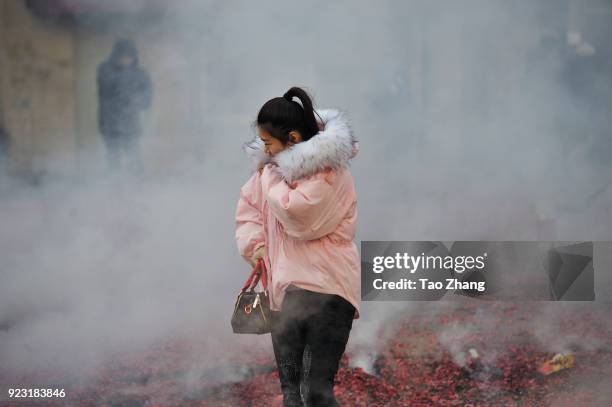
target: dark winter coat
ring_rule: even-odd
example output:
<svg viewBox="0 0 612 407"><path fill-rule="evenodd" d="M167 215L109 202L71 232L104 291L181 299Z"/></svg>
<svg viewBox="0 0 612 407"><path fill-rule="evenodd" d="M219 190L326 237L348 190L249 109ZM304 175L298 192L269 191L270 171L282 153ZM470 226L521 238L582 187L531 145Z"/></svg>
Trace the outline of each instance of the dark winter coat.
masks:
<svg viewBox="0 0 612 407"><path fill-rule="evenodd" d="M116 42L110 57L98 67L97 74L99 105L98 125L103 137L118 137L139 135L141 131L139 112L150 107L152 96L152 85L148 74L139 66L137 50L131 41L126 40ZM133 61L132 65L123 68L118 62L122 55L128 55L132 57Z"/></svg>

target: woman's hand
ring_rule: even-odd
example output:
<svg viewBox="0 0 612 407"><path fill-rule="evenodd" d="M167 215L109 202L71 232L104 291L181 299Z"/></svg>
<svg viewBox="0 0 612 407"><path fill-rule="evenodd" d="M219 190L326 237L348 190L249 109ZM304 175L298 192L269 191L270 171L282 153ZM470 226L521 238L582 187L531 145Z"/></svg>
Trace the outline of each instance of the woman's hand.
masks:
<svg viewBox="0 0 612 407"><path fill-rule="evenodd" d="M276 162L272 161L267 163L266 163L258 168L257 170L260 176L261 175L262 175L264 167L269 165L271 167L276 167L278 166Z"/></svg>
<svg viewBox="0 0 612 407"><path fill-rule="evenodd" d="M253 254L250 260L251 265L254 266L256 266L255 265L259 259L263 259L265 252L265 245L259 247Z"/></svg>

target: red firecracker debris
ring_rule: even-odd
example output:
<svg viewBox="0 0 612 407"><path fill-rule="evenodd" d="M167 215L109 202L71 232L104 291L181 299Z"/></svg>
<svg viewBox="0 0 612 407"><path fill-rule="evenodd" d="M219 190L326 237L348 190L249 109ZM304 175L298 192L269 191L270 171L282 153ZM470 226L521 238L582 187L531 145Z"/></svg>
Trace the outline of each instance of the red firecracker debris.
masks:
<svg viewBox="0 0 612 407"><path fill-rule="evenodd" d="M411 314L402 320L394 320L392 325L368 351L377 353L367 372L355 365L362 348L349 346L341 361L336 379L335 394L340 404L347 407L496 406L609 406L608 383L612 375L612 335L606 322L610 313L579 309L564 312L545 333L539 325L537 335L529 317L535 314L534 306L505 303L484 304L476 301L436 317ZM173 338L148 349L116 357L77 379L57 370L16 377L0 370L0 383L18 383L23 387L35 387L37 382L67 389L65 400L28 400L28 406L59 406L226 407L269 407L278 400L281 391L271 345L262 340L256 348L248 336L236 336L232 342L206 344L204 339ZM559 347L572 350L559 355ZM21 406L20 402L11 402L6 406ZM554 343L545 342L549 336ZM203 360L195 366L194 360Z"/></svg>

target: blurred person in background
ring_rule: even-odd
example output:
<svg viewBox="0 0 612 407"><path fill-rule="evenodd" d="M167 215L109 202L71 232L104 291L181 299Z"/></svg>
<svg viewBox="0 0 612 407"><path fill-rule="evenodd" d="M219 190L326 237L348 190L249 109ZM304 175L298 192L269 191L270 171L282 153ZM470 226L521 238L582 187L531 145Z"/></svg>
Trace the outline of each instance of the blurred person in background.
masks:
<svg viewBox="0 0 612 407"><path fill-rule="evenodd" d="M109 58L98 66L97 73L98 96L99 100L98 123L100 131L106 144L109 169L121 169L122 161L126 161L132 171L141 172L142 168L138 147L138 139L142 132L140 120L140 112L150 108L152 97L152 87L149 75L139 64L137 49L132 41L128 39L120 39L115 42L113 49Z"/></svg>

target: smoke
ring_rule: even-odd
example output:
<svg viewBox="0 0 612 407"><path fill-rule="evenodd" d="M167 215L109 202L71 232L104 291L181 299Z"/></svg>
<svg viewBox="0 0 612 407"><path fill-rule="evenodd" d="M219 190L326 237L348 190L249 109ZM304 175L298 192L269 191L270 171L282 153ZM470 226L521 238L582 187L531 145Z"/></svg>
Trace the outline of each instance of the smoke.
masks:
<svg viewBox="0 0 612 407"><path fill-rule="evenodd" d="M233 246L226 244L215 246L215 242L232 242L231 217L210 217L211 213L222 211L223 201L214 198L209 179L199 177L174 183L154 180L140 182L111 178L88 180L77 186L57 182L41 188L16 190L2 200L3 227L1 237L5 269L12 272L2 274L2 296L0 310L3 367L20 368L45 362L79 364L82 358L94 359L117 346L132 349L189 327L199 327L202 334L212 327L229 336L225 322L229 318L233 293L237 291L241 275L227 270L249 270L236 264ZM225 290L226 295L211 294L210 289ZM221 313L219 302L224 304L225 314Z"/></svg>
<svg viewBox="0 0 612 407"><path fill-rule="evenodd" d="M156 88L142 143L145 177L103 172L103 145L97 141L81 146L79 169L62 176L47 175L33 184L5 175L0 181L0 358L4 371L15 374L55 366L77 370L98 364L114 354L131 351L179 334L228 347L243 346L247 339L230 333L229 319L235 295L250 271L235 249L233 216L240 186L249 177L250 167L239 146L252 135L249 125L262 103L296 85L310 91L319 107L339 107L348 112L362 151L352 165L359 201L359 229L355 240L611 240L611 166L596 155L607 146L601 139L608 119L597 113L609 107L610 75L569 71L570 62L602 55L601 44L566 43L566 2L533 2L520 5L500 1L426 2L318 2L182 2L156 22L120 20L117 34L130 34L139 39L143 66L151 71ZM430 315L451 310L453 305L404 303L364 304L349 342L349 351L355 348L355 364L371 372L377 348L391 332L384 327L405 315ZM213 345L201 348L184 380L197 383L210 359L224 356ZM442 335L442 343L461 361L456 344L479 326L465 324ZM546 342L556 334L547 312L559 305L553 304L533 318L536 335ZM111 35L113 21L100 23L85 17L78 30L86 38ZM598 96L578 95L567 81L579 74L602 90ZM90 122L96 119L93 84L82 110ZM270 350L266 338L256 338L254 347ZM87 79L99 59L90 59ZM609 300L602 285L598 301ZM563 350L568 343L558 343L550 348Z"/></svg>

